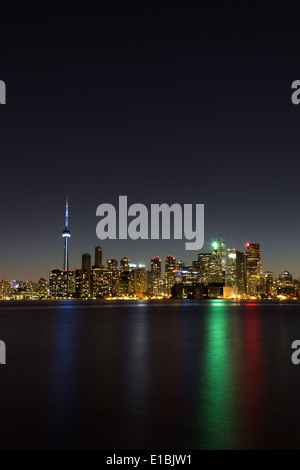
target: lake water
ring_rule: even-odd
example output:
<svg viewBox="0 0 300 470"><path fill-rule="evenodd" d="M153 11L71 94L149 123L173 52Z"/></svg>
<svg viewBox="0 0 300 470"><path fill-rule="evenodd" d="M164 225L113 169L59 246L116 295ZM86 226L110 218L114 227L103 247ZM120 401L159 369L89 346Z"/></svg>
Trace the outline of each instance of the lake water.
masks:
<svg viewBox="0 0 300 470"><path fill-rule="evenodd" d="M0 340L5 341L7 349L7 365L0 366L0 449L7 449L185 449L263 449L300 448L300 366L291 364L292 341L300 338L300 302L261 301L185 300L165 301L92 301L0 302Z"/></svg>

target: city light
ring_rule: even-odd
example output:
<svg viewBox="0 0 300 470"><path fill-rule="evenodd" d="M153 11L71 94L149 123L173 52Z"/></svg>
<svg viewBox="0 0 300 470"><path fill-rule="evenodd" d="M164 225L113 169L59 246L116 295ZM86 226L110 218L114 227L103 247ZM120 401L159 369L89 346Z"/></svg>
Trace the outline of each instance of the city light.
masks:
<svg viewBox="0 0 300 470"><path fill-rule="evenodd" d="M243 252L235 248L226 248L224 241L220 239L211 243L211 253L198 253L198 258L190 265L186 265L184 261L176 259L175 255L168 255L165 259L165 267L162 266L162 258L158 256L151 258L149 271L145 265L133 262L126 256L121 259L120 264L116 258L107 259L106 264L102 263L102 247L98 245L95 249L94 264L89 253L82 254L82 266L73 271L69 269L69 241L71 234L69 227L69 206L67 198L65 214L65 227L62 234L64 241L64 256L63 269L52 269L49 278L49 283L44 277L39 279L38 283L32 281L4 280L0 281L0 300L92 299L117 300L180 299L270 299L291 300L300 298L300 280L294 280L292 274L285 270L275 279L272 271L263 271L260 249L260 244L245 242Z"/></svg>

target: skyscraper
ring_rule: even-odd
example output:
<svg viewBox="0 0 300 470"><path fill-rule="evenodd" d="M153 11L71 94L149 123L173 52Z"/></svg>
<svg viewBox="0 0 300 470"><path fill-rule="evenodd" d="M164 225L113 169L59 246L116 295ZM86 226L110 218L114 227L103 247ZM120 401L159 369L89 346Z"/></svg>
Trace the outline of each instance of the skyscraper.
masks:
<svg viewBox="0 0 300 470"><path fill-rule="evenodd" d="M84 253L82 256L82 270L90 272L91 268L91 255L88 253Z"/></svg>
<svg viewBox="0 0 300 470"><path fill-rule="evenodd" d="M48 283L45 277L41 277L38 282L38 290L40 297L40 298L44 298L48 296Z"/></svg>
<svg viewBox="0 0 300 470"><path fill-rule="evenodd" d="M64 258L63 271L69 271L69 249L68 251L69 238L71 238L71 233L69 229L69 225L68 220L69 217L68 212L68 198L67 196L66 203L65 222L65 228L62 234L62 236L64 239Z"/></svg>
<svg viewBox="0 0 300 470"><path fill-rule="evenodd" d="M251 295L255 295L258 293L260 285L261 285L262 267L260 255L260 245L256 243L246 243L246 263L247 285L247 294Z"/></svg>
<svg viewBox="0 0 300 470"><path fill-rule="evenodd" d="M274 292L275 295L274 275L273 272L269 271L267 271L264 273L265 285L267 293L268 296L272 296Z"/></svg>
<svg viewBox="0 0 300 470"><path fill-rule="evenodd" d="M97 246L95 249L95 267L99 267L102 266L102 248L101 246Z"/></svg>
<svg viewBox="0 0 300 470"><path fill-rule="evenodd" d="M75 293L75 274L71 271L62 271L55 269L50 272L50 291L52 299L66 299L73 298Z"/></svg>
<svg viewBox="0 0 300 470"><path fill-rule="evenodd" d="M160 296L162 292L161 291L161 259L158 257L156 257L151 259L151 295L154 297Z"/></svg>
<svg viewBox="0 0 300 470"><path fill-rule="evenodd" d="M93 266L91 272L91 294L92 298L101 299L109 297L110 295L111 274L109 270L103 266L99 267Z"/></svg>
<svg viewBox="0 0 300 470"><path fill-rule="evenodd" d="M198 261L196 265L195 266L197 270L198 268L199 274L199 282L203 284L208 285L210 281L210 269L212 254L210 253L199 253L198 256Z"/></svg>
<svg viewBox="0 0 300 470"><path fill-rule="evenodd" d="M142 298L146 293L146 287L147 289L146 280L146 273L145 266L143 265L139 265L136 271L135 288L135 295L140 298Z"/></svg>
<svg viewBox="0 0 300 470"><path fill-rule="evenodd" d="M118 264L118 260L116 259L107 259L107 270L109 274L109 296L111 297L115 297L119 295L119 277Z"/></svg>
<svg viewBox="0 0 300 470"><path fill-rule="evenodd" d="M212 243L212 251L210 260L209 275L209 283L225 283L225 277L226 255L225 251L225 263L224 260L224 251L226 248L222 241Z"/></svg>
<svg viewBox="0 0 300 470"><path fill-rule="evenodd" d="M230 287L234 287L238 288L238 294L246 294L246 286L245 263L245 254L236 249L227 249L227 259L226 282L226 286Z"/></svg>
<svg viewBox="0 0 300 470"><path fill-rule="evenodd" d="M78 268L75 273L75 294L76 298L85 299L89 297L90 291L90 271L83 269L79 270Z"/></svg>
<svg viewBox="0 0 300 470"><path fill-rule="evenodd" d="M129 267L130 261L128 257L123 257L121 260L121 273L126 272L124 271L129 271Z"/></svg>
<svg viewBox="0 0 300 470"><path fill-rule="evenodd" d="M171 290L175 282L176 259L174 256L173 256L168 256L167 258L166 256L165 267L165 292L167 296L171 296Z"/></svg>

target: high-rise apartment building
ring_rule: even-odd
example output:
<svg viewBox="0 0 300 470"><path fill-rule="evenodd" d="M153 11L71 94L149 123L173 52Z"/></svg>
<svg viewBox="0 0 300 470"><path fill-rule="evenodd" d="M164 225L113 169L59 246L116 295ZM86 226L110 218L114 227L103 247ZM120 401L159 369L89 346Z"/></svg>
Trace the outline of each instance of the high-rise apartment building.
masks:
<svg viewBox="0 0 300 470"><path fill-rule="evenodd" d="M153 297L157 297L162 295L161 286L162 286L161 281L162 281L161 274L161 259L158 257L156 257L151 259L151 296Z"/></svg>

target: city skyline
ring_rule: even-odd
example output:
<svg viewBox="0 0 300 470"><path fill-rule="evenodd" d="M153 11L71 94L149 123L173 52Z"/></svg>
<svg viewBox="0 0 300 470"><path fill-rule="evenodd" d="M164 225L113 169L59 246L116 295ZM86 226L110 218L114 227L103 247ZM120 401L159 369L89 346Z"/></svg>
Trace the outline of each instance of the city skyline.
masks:
<svg viewBox="0 0 300 470"><path fill-rule="evenodd" d="M82 254L82 265L73 271L64 269L67 265L65 252L63 270L54 268L49 274L49 281L44 277L40 278L37 283L28 280L24 281L18 281L0 280L0 300L90 299L164 299L168 298L177 299L214 299L218 298L231 299L292 299L296 300L300 298L300 280L294 279L292 274L286 271L275 277L273 272L263 270L260 249L260 245L256 243L246 243L245 252L231 248L227 249L221 237L211 245L211 251L207 253L198 253L197 260L193 261L192 266L188 266L181 260L177 260L173 255L167 256L163 264L160 257L151 258L151 267L148 271L145 265L139 265L131 263L129 257L123 257L119 262L115 259L109 259L103 264L103 254L101 245L95 247L93 265L91 254L87 253ZM161 270L165 264L165 275Z"/></svg>
<svg viewBox="0 0 300 470"><path fill-rule="evenodd" d="M2 159L0 257L0 277L35 279L61 264L61 214L66 193L72 201L72 243L70 254L71 268L80 264L80 253L91 250L96 243L96 209L102 202L116 205L119 195L127 194L130 204L138 202L148 206L153 203L205 204L205 247L221 233L227 245L233 237L232 247L240 248L248 240L261 242L266 268L278 273L288 268L298 278L300 271L298 199L298 166L300 109L291 102L291 85L298 77L294 59L297 55L297 29L292 19L280 22L281 36L277 36L278 24L270 20L254 25L246 17L238 24L233 18L224 24L223 16L215 13L208 21L201 8L198 13L182 15L173 10L164 18L156 18L155 30L148 10L141 8L138 22L131 17L124 23L122 14L106 13L99 19L88 13L49 16L37 19L37 15L14 19L15 28L22 32L22 40L17 43L11 36L10 21L4 22L0 35L3 46L0 78L6 82L8 103L1 107L1 133L0 152ZM106 257L120 259L124 254L144 264L155 255L164 257L173 252L191 264L194 254L185 252L183 243L176 241L110 241L105 242Z"/></svg>
<svg viewBox="0 0 300 470"><path fill-rule="evenodd" d="M202 250L184 250L186 256L181 259L187 266L192 264L195 259L192 257L201 253L205 253L211 249L217 244L217 240L224 241L224 245L228 250L237 250L241 251L241 247L233 246L234 241L232 237L229 241L229 245L222 237L223 234L219 233L219 237L216 237L205 243ZM71 232L69 229L69 197L66 195L65 210L65 220L64 229L62 233L62 237L64 240L64 248L63 271L74 271L78 269L79 263L74 267L69 268L69 245L71 237ZM100 244L98 239L98 243L95 249L95 265L102 264L102 246ZM142 264L149 270L151 266L151 261L137 261L133 255L133 260L137 265ZM286 267L277 273L277 271L270 269L267 265L264 271L272 271L275 277L281 273L288 270ZM242 242L242 250L247 250L247 246L253 242L248 239ZM22 281L32 279L29 275L24 278L16 276L10 280L18 280ZM121 260L125 256L123 253L122 257L107 256L107 260L112 259ZM174 254L168 253L165 257L157 256L157 258L166 259L174 257ZM76 255L75 260L79 256L87 256L91 257L90 253L84 251L84 253ZM173 240L164 240L161 239L157 242L172 244ZM38 280L42 277L47 277L47 273L39 274L35 279ZM116 241L106 240L105 239L104 244L114 243ZM51 268L48 272L49 272L55 269L60 269L59 265ZM171 238L173 234L173 228L171 223ZM97 259L101 259L101 263L97 263ZM166 274L163 266L162 274ZM97 249L101 251L101 253L97 253ZM155 256L151 256L151 260L155 258ZM7 278L2 276L2 279L9 279ZM136 239L133 243L137 243ZM142 239L137 241L142 242ZM149 242L147 239L145 243ZM178 261L180 259L177 255ZM298 277L294 275L295 278Z"/></svg>

